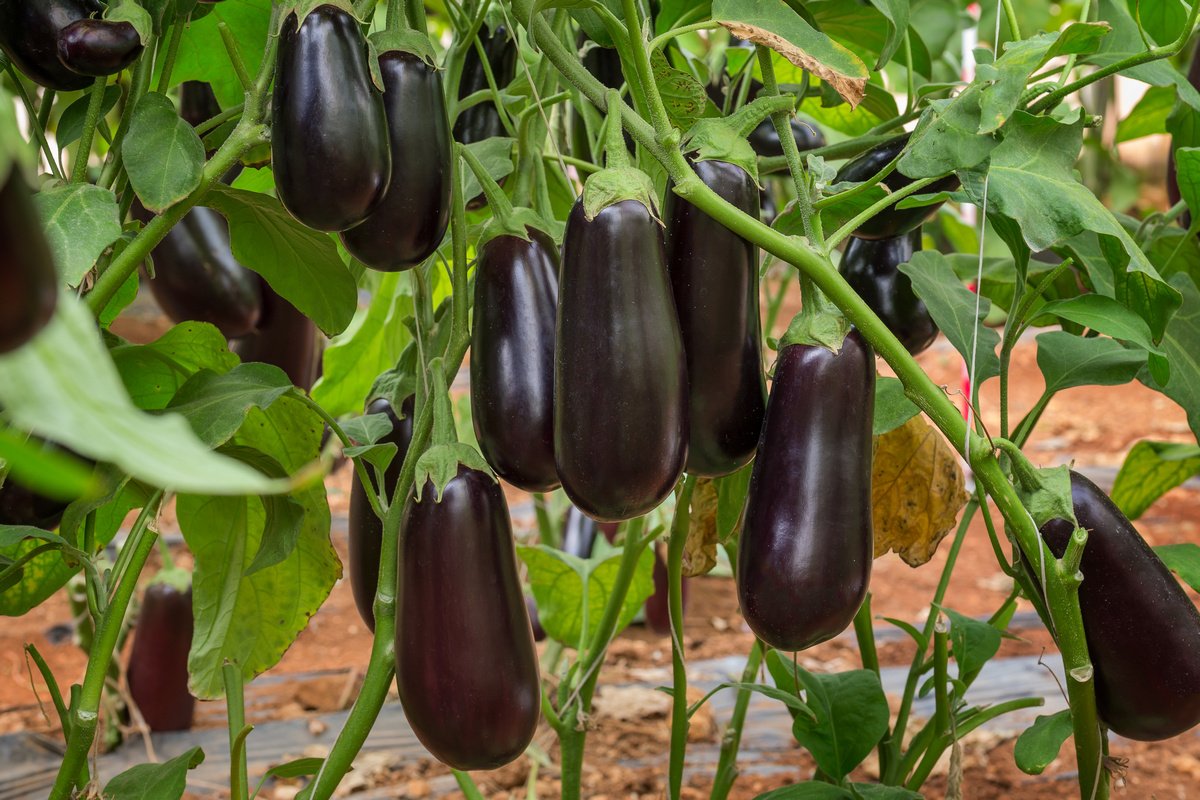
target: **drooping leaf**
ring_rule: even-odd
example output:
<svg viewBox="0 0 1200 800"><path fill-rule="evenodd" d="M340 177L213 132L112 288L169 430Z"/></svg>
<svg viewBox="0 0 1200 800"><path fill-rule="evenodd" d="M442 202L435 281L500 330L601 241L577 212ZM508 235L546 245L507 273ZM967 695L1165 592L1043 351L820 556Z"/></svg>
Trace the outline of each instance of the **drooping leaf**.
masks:
<svg viewBox="0 0 1200 800"><path fill-rule="evenodd" d="M691 499L689 527L682 557L682 574L688 578L707 574L717 565L717 556L719 496L715 481L705 478L699 478L696 483Z"/></svg>
<svg viewBox="0 0 1200 800"><path fill-rule="evenodd" d="M1200 473L1200 447L1193 444L1182 444L1144 440L1135 444L1128 453L1114 481L1111 496L1113 501L1129 519L1136 520L1162 495Z"/></svg>
<svg viewBox="0 0 1200 800"><path fill-rule="evenodd" d="M1062 331L1052 331L1037 335L1037 361L1044 378L1047 392L1052 393L1079 386L1096 385L1121 385L1134 379L1146 363L1146 352L1123 347L1114 340L1102 337L1081 337Z"/></svg>
<svg viewBox="0 0 1200 800"><path fill-rule="evenodd" d="M943 607L942 611L950 621L950 640L953 657L957 665L959 679L965 681L977 674L982 668L998 651L1001 641L1001 632L991 625Z"/></svg>
<svg viewBox="0 0 1200 800"><path fill-rule="evenodd" d="M1169 397L1187 412L1188 421L1193 433L1200 437L1200 364L1196 360L1196 354L1200 352L1200 292L1191 276L1184 273L1175 273L1170 280L1170 285L1183 296L1183 307L1173 316L1167 326L1161 345L1170 366L1170 379L1164 386L1147 370L1139 374L1139 380Z"/></svg>
<svg viewBox="0 0 1200 800"><path fill-rule="evenodd" d="M466 146L480 162L489 176L499 183L515 169L512 154L514 140L507 137L493 137L480 141L474 142ZM463 197L477 197L483 190L471 169L464 169L461 174L464 187Z"/></svg>
<svg viewBox="0 0 1200 800"><path fill-rule="evenodd" d="M1175 107L1177 93L1174 86L1150 87L1126 117L1118 122L1115 141L1121 143L1160 133L1166 133L1167 118Z"/></svg>
<svg viewBox="0 0 1200 800"><path fill-rule="evenodd" d="M652 55L651 62L654 80L657 85L671 124L682 131L687 131L703 114L708 100L704 88L691 73L673 68L661 52L656 50Z"/></svg>
<svg viewBox="0 0 1200 800"><path fill-rule="evenodd" d="M748 464L735 472L715 480L718 494L717 526L719 541L728 542L732 537L736 537L740 531L746 496L752 472L753 464Z"/></svg>

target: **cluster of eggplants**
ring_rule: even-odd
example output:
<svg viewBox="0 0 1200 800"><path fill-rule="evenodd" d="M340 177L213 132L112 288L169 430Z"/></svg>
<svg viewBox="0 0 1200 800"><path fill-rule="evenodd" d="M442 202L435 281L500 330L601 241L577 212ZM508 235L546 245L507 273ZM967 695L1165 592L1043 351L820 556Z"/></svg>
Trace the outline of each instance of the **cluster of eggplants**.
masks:
<svg viewBox="0 0 1200 800"><path fill-rule="evenodd" d="M464 58L457 96L460 101L477 92L490 90L484 63L490 70L498 88L505 88L514 79L518 54L515 42L510 40L506 26L498 25L489 34L481 35L479 41L484 53L482 58L478 49L473 46L467 50ZM458 115L453 126L453 135L455 140L465 145L505 135L505 128L493 100L489 99L462 110Z"/></svg>
<svg viewBox="0 0 1200 800"><path fill-rule="evenodd" d="M8 174L0 179L0 241L5 245L0 250L0 354L14 350L32 339L52 317L57 304L58 288L54 260L32 201L31 192L17 166L13 164Z"/></svg>
<svg viewBox="0 0 1200 800"><path fill-rule="evenodd" d="M104 12L104 6L95 0L0 0L0 49L23 74L42 86L59 91L76 91L90 87L94 78L116 74L132 64L142 52L143 46L135 28L128 22L99 19L94 16Z"/></svg>
<svg viewBox="0 0 1200 800"><path fill-rule="evenodd" d="M135 627L127 674L129 691L150 731L173 731L190 729L193 720L195 700L188 689L188 657L192 642L193 628L192 591L190 586L184 590L168 583L151 583L145 591Z"/></svg>
<svg viewBox="0 0 1200 800"><path fill-rule="evenodd" d="M883 210L857 228L852 235L866 239L880 239L898 236L915 230L941 207L941 202L929 205L903 209L892 206ZM900 154L909 141L909 135L903 135L870 150L851 160L841 167L834 178L836 183L865 181L877 174ZM913 183L914 179L907 177L897 169L892 171L882 182L883 186L893 193ZM928 194L952 190L958 186L957 178L952 175L935 182L925 189Z"/></svg>
<svg viewBox="0 0 1200 800"><path fill-rule="evenodd" d="M1095 688L1099 716L1111 730L1127 738L1150 741L1172 737L1200 724L1200 613L1179 584L1125 516L1099 487L1082 475L1071 472L1072 505L1079 525L1089 533L1080 564L1083 580L1079 587L1079 603L1090 658L1095 670ZM1042 537L1056 557L1064 555L1075 526L1066 520L1052 520L1041 527Z"/></svg>
<svg viewBox="0 0 1200 800"><path fill-rule="evenodd" d="M914 292L910 277L899 270L899 266L911 260L913 254L921 249L921 230L919 226L911 232L881 239L864 239L853 236L849 238L839 268L849 284L908 350L913 355L923 352L936 338L938 329L924 303Z"/></svg>
<svg viewBox="0 0 1200 800"><path fill-rule="evenodd" d="M360 616L369 629L374 631L373 605L378 585L383 532L383 523L373 511L364 486L355 470L352 482L348 524L349 542L349 575L352 591ZM401 402L400 417L387 399L379 398L368 405L365 414L385 414L391 426L390 431L379 440L380 444L392 443L398 450L384 472L383 495L390 499L393 495L412 439L415 397L410 395ZM368 468L373 490L377 490L374 474Z"/></svg>
<svg viewBox="0 0 1200 800"><path fill-rule="evenodd" d="M834 637L849 625L866 595L873 556L871 505L872 432L875 374L873 351L857 331L851 331L836 354L821 345L788 344L780 352L747 495L737 563L737 589L743 617L756 635L770 646L786 651L802 650Z"/></svg>

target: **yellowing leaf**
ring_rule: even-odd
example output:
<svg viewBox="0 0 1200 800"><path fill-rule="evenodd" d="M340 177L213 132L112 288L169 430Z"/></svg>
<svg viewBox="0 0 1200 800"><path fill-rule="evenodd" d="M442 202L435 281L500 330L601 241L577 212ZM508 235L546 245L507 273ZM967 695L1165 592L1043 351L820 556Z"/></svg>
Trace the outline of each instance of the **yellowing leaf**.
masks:
<svg viewBox="0 0 1200 800"><path fill-rule="evenodd" d="M872 492L875 558L894 550L909 566L918 567L931 559L942 539L953 526L968 497L964 487L965 481L956 454L937 431L918 415L899 427L875 439Z"/></svg>
<svg viewBox="0 0 1200 800"><path fill-rule="evenodd" d="M691 499L690 523L682 557L682 574L686 577L693 577L707 574L717 563L716 546L718 537L717 524L718 492L715 483L710 479L702 478L697 480Z"/></svg>

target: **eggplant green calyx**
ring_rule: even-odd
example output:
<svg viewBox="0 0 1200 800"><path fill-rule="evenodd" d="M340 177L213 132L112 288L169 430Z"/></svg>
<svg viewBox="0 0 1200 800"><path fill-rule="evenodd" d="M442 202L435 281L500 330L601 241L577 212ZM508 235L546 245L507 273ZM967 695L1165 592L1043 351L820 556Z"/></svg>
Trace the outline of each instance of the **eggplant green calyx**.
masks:
<svg viewBox="0 0 1200 800"><path fill-rule="evenodd" d="M390 31L379 31L371 35L368 40L375 53L380 56L389 52L405 52L415 55L436 69L437 65L433 48L427 34L415 30L406 29ZM377 59L373 58L371 63L373 72L376 68Z"/></svg>
<svg viewBox="0 0 1200 800"><path fill-rule="evenodd" d="M1039 528L1053 520L1065 520L1078 527L1072 496L1070 469L1066 466L1040 469L1035 467L1024 455L1016 444L1008 440L996 438L993 443L1008 456L1014 478L1014 485L1023 504Z"/></svg>
<svg viewBox="0 0 1200 800"><path fill-rule="evenodd" d="M652 179L646 173L632 166L622 133L620 92L610 89L607 95L608 116L606 120L605 169L591 175L586 181L583 194L584 213L587 220L593 220L605 208L626 200L634 200L641 203L649 209L652 217L660 222L658 200Z"/></svg>
<svg viewBox="0 0 1200 800"><path fill-rule="evenodd" d="M739 166L760 186L757 155L746 138L763 120L779 111L791 111L794 106L794 98L789 95L762 96L725 118L702 118L693 125L685 138L686 152L695 154L694 161L719 160Z"/></svg>
<svg viewBox="0 0 1200 800"><path fill-rule="evenodd" d="M142 6L132 0L120 0L120 2L110 5L104 16L105 20L111 22L127 22L132 25L138 34L141 43L144 47L148 42L154 28L153 18Z"/></svg>
<svg viewBox="0 0 1200 800"><path fill-rule="evenodd" d="M485 225L479 236L475 246L478 253L487 242L499 236L513 236L526 241L531 241L530 230L539 231L554 239L551 227L541 215L531 209L523 207L514 208L510 200L503 190L488 173L482 163L464 144L458 143L455 147L457 155L463 160L475 175L482 189L488 205L492 212L492 217Z"/></svg>
<svg viewBox="0 0 1200 800"><path fill-rule="evenodd" d="M428 365L428 372L432 377L432 384L427 402L433 402L434 417L431 446L417 461L414 486L416 499L420 503L426 482L432 482L435 492L435 502L441 502L446 485L457 476L460 465L479 471L495 479L490 467L480 453L474 447L458 442L455 425L441 358L435 358Z"/></svg>

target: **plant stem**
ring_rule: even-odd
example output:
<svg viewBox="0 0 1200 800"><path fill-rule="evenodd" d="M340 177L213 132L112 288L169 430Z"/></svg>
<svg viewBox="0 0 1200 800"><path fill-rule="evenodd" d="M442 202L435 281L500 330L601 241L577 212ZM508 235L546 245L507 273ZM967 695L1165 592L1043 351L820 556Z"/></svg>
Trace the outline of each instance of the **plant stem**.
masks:
<svg viewBox="0 0 1200 800"><path fill-rule="evenodd" d="M246 93L253 91L253 83L247 69L235 37L229 26L223 21L218 23L217 27L230 62L238 79Z"/></svg>
<svg viewBox="0 0 1200 800"><path fill-rule="evenodd" d="M1002 0L1002 4L1007 23L1009 28L1010 38L1014 41L1018 41L1022 39L1015 9L1011 0ZM998 52L995 56L999 57Z"/></svg>
<svg viewBox="0 0 1200 800"><path fill-rule="evenodd" d="M799 151L791 131L790 120L790 113L780 111L770 116L782 149L795 190L797 208L801 215L805 236L819 248L824 240L820 235L819 217L815 216L813 200ZM763 89L759 96L776 96L780 94L771 55L772 51L761 45L756 45L756 51L763 81Z"/></svg>
<svg viewBox="0 0 1200 800"><path fill-rule="evenodd" d="M70 182L74 184L81 183L86 179L88 163L95 132L101 114L107 81L107 77L98 77L94 82L90 91L89 100L73 167Z"/></svg>
<svg viewBox="0 0 1200 800"><path fill-rule="evenodd" d="M156 90L159 94L165 94L170 86L170 81L177 58L183 34L188 26L188 19L177 20L172 28L171 35ZM220 23L219 28L227 28L224 23ZM224 39L224 30L222 34Z"/></svg>
<svg viewBox="0 0 1200 800"><path fill-rule="evenodd" d="M331 415L318 403L302 390L294 388L289 393L292 398L297 400L305 405L321 417L334 435L341 443L344 448L349 448L353 445L335 418ZM374 481L370 479L367 462L361 458L351 458L359 482L365 487L374 485ZM377 494L372 491L365 492L372 510L382 520L386 513L387 506L382 504Z"/></svg>
<svg viewBox="0 0 1200 800"><path fill-rule="evenodd" d="M918 180L880 199L851 219L829 237L826 243L826 252L830 252L842 241L850 235L865 222L880 212L898 202L905 197L916 193L941 179L941 177L932 177Z"/></svg>
<svg viewBox="0 0 1200 800"><path fill-rule="evenodd" d="M724 733L712 789L710 793L710 800L725 800L738 774L736 763L743 728L751 694L750 689L738 688L733 711ZM763 650L761 642L756 639L751 648L741 679L741 683L748 684L754 681L762 660Z"/></svg>
<svg viewBox="0 0 1200 800"><path fill-rule="evenodd" d="M99 623L90 649L82 687L72 704L66 749L49 796L50 800L67 800L80 776L95 737L99 716L99 708L109 666L129 603L135 591L138 578L154 546L157 534L148 527L156 517L162 494L160 490L149 501L131 531L126 546L132 549L130 564Z"/></svg>
<svg viewBox="0 0 1200 800"><path fill-rule="evenodd" d="M689 727L687 691L687 677L682 640L684 629L682 587L682 558L690 527L690 503L696 480L696 475L688 474L684 482L676 504L668 549L668 604L672 645L673 693L667 798L679 798L682 785L685 752Z"/></svg>
<svg viewBox="0 0 1200 800"><path fill-rule="evenodd" d="M125 97L120 120L114 136L114 145L110 148L98 182L103 188L113 188L122 169L122 143L131 121L133 110L141 96L146 93L153 73L153 59L141 57L136 64L128 92ZM146 52L152 51L155 41L152 34L151 40L146 43Z"/></svg>
<svg viewBox="0 0 1200 800"><path fill-rule="evenodd" d="M638 78L647 101L653 127L661 138L671 131L672 127L654 77L645 41L642 36L642 18L636 0L623 0L623 6L628 38Z"/></svg>
<svg viewBox="0 0 1200 800"><path fill-rule="evenodd" d="M29 93L13 66L9 63L7 70L14 84L17 88L30 119L30 126L46 160L54 176L60 180L64 179L56 158L45 135L45 123L41 122L42 111L48 113L51 106L55 90L46 89L40 110L35 110Z"/></svg>
<svg viewBox="0 0 1200 800"><path fill-rule="evenodd" d="M245 720L243 678L240 665L227 660L222 664L222 673L226 697L228 727L231 757L231 800L243 800L247 799L248 775L246 749L243 741L239 747L239 740L246 725Z"/></svg>
<svg viewBox="0 0 1200 800"><path fill-rule="evenodd" d="M484 800L483 796L480 792L473 779L468 773L458 770L452 770L455 779L457 784L467 800Z"/></svg>

